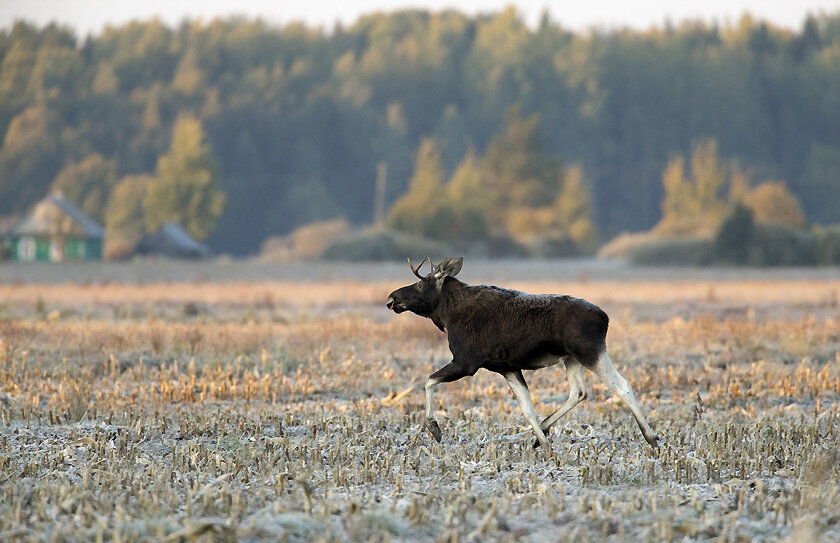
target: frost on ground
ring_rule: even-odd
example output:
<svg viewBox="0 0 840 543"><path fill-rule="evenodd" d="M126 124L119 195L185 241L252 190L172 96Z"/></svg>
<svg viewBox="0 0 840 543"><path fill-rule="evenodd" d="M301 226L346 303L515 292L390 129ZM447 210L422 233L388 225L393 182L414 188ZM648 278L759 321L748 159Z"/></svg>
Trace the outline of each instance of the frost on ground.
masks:
<svg viewBox="0 0 840 543"><path fill-rule="evenodd" d="M612 358L631 383L663 442L658 453L648 447L628 411L588 373L589 399L561 420L549 436L554 450L550 459L531 449L533 438L503 379L487 372L439 388L435 398L444 441L435 444L422 427L424 377L448 361L445 339L430 322L410 315L390 316L377 303L341 298L341 283L296 284L294 293L244 303L229 283L194 292L189 307L171 285L159 285L153 303L124 297L131 286L87 285L74 296L69 286L18 291L0 304L0 541L311 541L326 540L607 541L644 540L799 541L840 539L840 314L828 284L791 282L783 298L764 300L758 283L731 307L695 284L662 282L667 304L639 303L633 295L651 283L582 284L613 315L608 340ZM563 403L568 387L562 367L526 373L539 413L544 416ZM733 285L716 283L718 294Z"/></svg>

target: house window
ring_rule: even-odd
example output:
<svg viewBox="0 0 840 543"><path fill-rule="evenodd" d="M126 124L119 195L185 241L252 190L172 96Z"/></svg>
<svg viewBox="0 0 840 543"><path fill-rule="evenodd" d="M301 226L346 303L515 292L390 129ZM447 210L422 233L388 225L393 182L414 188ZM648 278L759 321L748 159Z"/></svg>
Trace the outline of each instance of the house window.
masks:
<svg viewBox="0 0 840 543"><path fill-rule="evenodd" d="M27 236L20 238L18 246L18 258L22 261L31 261L35 259L36 253L36 242L34 238Z"/></svg>
<svg viewBox="0 0 840 543"><path fill-rule="evenodd" d="M50 243L50 261L55 262L59 262L63 260L64 254L63 240L59 239L52 239Z"/></svg>

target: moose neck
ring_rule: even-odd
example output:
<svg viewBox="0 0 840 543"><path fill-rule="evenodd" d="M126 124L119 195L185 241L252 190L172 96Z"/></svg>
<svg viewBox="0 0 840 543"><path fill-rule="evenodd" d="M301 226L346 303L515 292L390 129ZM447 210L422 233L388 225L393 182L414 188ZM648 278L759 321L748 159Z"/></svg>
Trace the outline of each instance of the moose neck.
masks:
<svg viewBox="0 0 840 543"><path fill-rule="evenodd" d="M453 301L458 297L458 293L466 286L462 282L452 277L447 277L441 287L440 297L440 301L429 317L433 322L441 331L445 331L448 326Z"/></svg>

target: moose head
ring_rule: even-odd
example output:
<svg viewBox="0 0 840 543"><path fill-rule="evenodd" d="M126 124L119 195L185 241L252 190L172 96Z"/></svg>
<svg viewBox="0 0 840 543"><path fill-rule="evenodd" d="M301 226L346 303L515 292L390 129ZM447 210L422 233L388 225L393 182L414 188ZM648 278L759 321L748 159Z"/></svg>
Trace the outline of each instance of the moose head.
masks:
<svg viewBox="0 0 840 543"><path fill-rule="evenodd" d="M446 257L437 266L433 265L431 259L428 259L431 269L430 273L425 276L420 275L419 271L427 259L423 260L417 267L413 267L409 258L408 262L409 266L419 281L415 283L393 291L389 296L386 304L387 308L399 314L405 311L410 311L418 315L428 317L437 307L441 299L441 290L447 277L453 277L459 273L463 264L463 258Z"/></svg>

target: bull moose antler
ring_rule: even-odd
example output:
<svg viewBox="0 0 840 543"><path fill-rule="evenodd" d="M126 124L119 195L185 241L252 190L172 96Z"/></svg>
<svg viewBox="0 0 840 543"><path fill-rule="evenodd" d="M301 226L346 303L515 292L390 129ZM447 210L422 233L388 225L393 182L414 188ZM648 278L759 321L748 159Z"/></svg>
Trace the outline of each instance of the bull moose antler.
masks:
<svg viewBox="0 0 840 543"><path fill-rule="evenodd" d="M425 257L424 259L416 268L412 266L410 259L409 257L408 259L408 263L411 270L414 274L414 275L420 279L423 279L423 276L422 276L418 273L420 268L421 268L426 261ZM429 260L430 264L431 266L431 260Z"/></svg>

